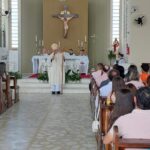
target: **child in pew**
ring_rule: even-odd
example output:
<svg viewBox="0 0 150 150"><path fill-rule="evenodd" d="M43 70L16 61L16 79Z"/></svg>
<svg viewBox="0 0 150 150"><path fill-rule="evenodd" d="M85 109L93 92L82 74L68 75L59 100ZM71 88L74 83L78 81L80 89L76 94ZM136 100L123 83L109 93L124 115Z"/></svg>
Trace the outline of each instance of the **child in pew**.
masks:
<svg viewBox="0 0 150 150"><path fill-rule="evenodd" d="M140 78L142 82L146 85L146 82L149 75L149 64L145 63L144 62L141 66L142 71L140 75Z"/></svg>
<svg viewBox="0 0 150 150"><path fill-rule="evenodd" d="M149 87L150 87L150 74L147 79L146 86Z"/></svg>

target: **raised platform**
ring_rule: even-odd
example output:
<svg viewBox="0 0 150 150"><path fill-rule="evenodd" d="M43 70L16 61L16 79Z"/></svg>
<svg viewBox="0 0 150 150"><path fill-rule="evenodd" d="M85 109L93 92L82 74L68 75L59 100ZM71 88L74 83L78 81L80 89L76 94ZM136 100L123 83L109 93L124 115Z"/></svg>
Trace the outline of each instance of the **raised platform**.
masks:
<svg viewBox="0 0 150 150"><path fill-rule="evenodd" d="M18 80L18 86L20 87L19 91L21 92L19 93L51 93L50 87L49 83L40 81L38 79L34 79L29 78L25 79L22 79ZM63 93L89 93L89 89L88 88L90 80L88 79L80 79L82 80L78 83L69 83L65 84L63 90L64 88Z"/></svg>

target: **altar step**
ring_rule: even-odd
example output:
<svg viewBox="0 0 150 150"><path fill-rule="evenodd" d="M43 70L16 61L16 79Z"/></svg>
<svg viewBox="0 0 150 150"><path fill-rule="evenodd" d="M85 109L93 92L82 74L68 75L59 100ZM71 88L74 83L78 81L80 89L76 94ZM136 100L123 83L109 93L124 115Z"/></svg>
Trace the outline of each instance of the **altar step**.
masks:
<svg viewBox="0 0 150 150"><path fill-rule="evenodd" d="M20 87L19 90L20 93L51 93L50 88L50 87L49 83L40 81L36 79L32 79L26 78L28 79L22 79L18 80L18 86ZM83 79L79 82L81 83L69 83L65 84L63 90L64 88L63 93L89 93L89 89L88 88L90 80L88 79Z"/></svg>

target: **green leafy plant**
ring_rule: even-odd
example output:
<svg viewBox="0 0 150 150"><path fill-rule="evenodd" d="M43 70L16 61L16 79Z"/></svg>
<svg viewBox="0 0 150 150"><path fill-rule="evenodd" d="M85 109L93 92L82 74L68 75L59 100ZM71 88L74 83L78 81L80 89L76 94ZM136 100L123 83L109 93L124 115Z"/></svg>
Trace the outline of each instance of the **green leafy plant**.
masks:
<svg viewBox="0 0 150 150"><path fill-rule="evenodd" d="M115 55L114 51L110 50L109 49L108 58L110 62L110 66L112 64L112 60L115 60L116 58L116 53Z"/></svg>
<svg viewBox="0 0 150 150"><path fill-rule="evenodd" d="M38 80L47 81L49 80L47 71L43 72L45 73L39 73L38 76Z"/></svg>
<svg viewBox="0 0 150 150"><path fill-rule="evenodd" d="M9 72L9 75L12 76L13 76L17 79L21 79L22 78L22 74L19 72Z"/></svg>
<svg viewBox="0 0 150 150"><path fill-rule="evenodd" d="M68 70L65 74L65 79L66 83L69 81L80 81L81 78L80 75L79 71L75 72L71 70Z"/></svg>

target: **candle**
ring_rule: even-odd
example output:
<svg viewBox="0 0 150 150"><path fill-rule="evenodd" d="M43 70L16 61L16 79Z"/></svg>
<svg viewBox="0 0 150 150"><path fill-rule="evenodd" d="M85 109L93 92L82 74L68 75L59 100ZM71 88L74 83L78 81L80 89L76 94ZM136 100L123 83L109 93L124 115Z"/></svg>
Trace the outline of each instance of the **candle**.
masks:
<svg viewBox="0 0 150 150"><path fill-rule="evenodd" d="M59 49L60 47L60 40L58 43Z"/></svg>
<svg viewBox="0 0 150 150"><path fill-rule="evenodd" d="M85 42L87 42L87 38L85 34Z"/></svg>
<svg viewBox="0 0 150 150"><path fill-rule="evenodd" d="M39 40L39 46L41 46L41 40Z"/></svg>
<svg viewBox="0 0 150 150"><path fill-rule="evenodd" d="M80 46L80 41L78 39L78 46Z"/></svg>
<svg viewBox="0 0 150 150"><path fill-rule="evenodd" d="M81 42L81 46L83 49L83 44L84 44L82 40Z"/></svg>
<svg viewBox="0 0 150 150"><path fill-rule="evenodd" d="M44 46L44 41L42 39L42 46Z"/></svg>
<svg viewBox="0 0 150 150"><path fill-rule="evenodd" d="M35 42L37 42L37 34L35 37Z"/></svg>

